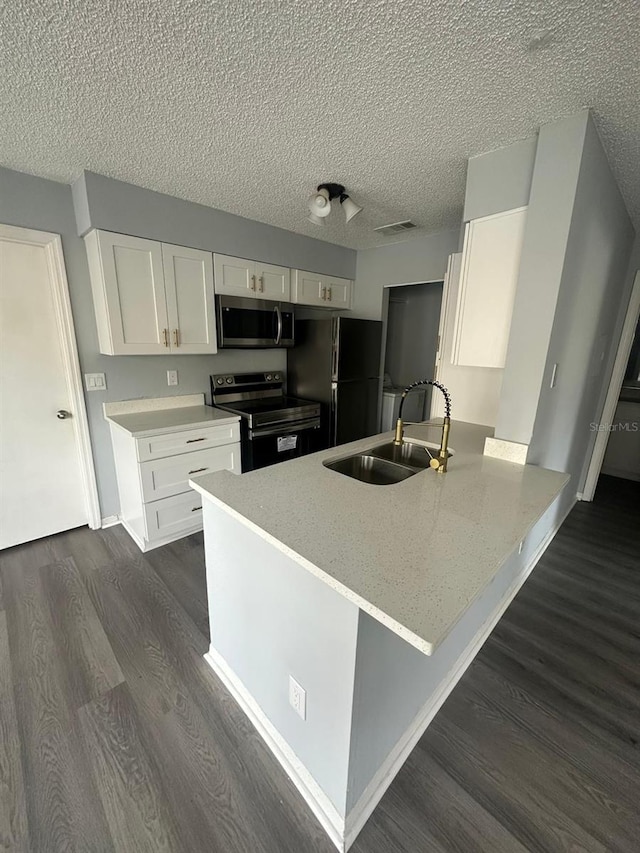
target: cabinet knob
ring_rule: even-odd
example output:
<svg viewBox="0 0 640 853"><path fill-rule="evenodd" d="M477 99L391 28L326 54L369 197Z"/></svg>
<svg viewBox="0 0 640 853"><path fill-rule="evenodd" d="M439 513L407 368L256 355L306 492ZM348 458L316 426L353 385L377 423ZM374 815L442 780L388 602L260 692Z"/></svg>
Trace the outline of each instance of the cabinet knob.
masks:
<svg viewBox="0 0 640 853"><path fill-rule="evenodd" d="M165 328L164 330L163 328L163 335L164 345L165 347L169 347L169 330Z"/></svg>
<svg viewBox="0 0 640 853"><path fill-rule="evenodd" d="M330 286L327 290L327 301L331 301L332 299L332 289Z"/></svg>
<svg viewBox="0 0 640 853"><path fill-rule="evenodd" d="M251 279L252 283L251 288L255 293L256 290L256 276L252 274Z"/></svg>
<svg viewBox="0 0 640 853"><path fill-rule="evenodd" d="M179 329L175 328L177 329L174 329L174 342L176 347L180 347L179 338Z"/></svg>

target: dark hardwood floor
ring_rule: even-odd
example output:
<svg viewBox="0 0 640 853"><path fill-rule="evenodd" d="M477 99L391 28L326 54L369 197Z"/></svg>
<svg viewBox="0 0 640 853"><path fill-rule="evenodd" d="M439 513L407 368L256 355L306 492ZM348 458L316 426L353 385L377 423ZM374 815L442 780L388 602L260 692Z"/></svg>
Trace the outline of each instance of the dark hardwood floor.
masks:
<svg viewBox="0 0 640 853"><path fill-rule="evenodd" d="M95 853L174 853L331 853L333 847L270 752L201 657L209 644L201 534L142 556L121 527L95 533L83 528L3 552L0 556L0 850ZM593 504L578 504L532 575L410 757L353 846L354 853L581 851L640 851L640 484L603 477Z"/></svg>

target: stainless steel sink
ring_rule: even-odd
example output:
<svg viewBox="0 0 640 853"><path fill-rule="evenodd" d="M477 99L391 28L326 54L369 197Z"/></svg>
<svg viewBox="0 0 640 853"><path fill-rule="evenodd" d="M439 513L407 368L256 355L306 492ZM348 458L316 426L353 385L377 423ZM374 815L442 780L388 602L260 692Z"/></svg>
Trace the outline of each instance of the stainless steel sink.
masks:
<svg viewBox="0 0 640 853"><path fill-rule="evenodd" d="M330 469L363 482L379 485L387 485L400 482L416 474L416 469L368 454L358 454L338 460L323 462L324 466Z"/></svg>
<svg viewBox="0 0 640 853"><path fill-rule="evenodd" d="M437 456L440 447L436 445L429 445L429 452L422 446L406 443L398 446L391 442L388 443L372 448L368 451L372 456L389 461L421 470L429 468L430 460L433 456Z"/></svg>

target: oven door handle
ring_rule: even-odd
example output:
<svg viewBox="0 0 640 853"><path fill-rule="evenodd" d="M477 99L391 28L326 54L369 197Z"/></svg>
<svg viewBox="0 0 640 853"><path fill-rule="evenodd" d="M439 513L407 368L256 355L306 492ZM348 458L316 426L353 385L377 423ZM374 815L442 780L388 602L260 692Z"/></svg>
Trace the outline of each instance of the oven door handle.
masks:
<svg viewBox="0 0 640 853"><path fill-rule="evenodd" d="M249 431L249 439L252 440L259 438L275 435L288 435L300 432L309 429L320 427L320 418L313 418L308 420L288 423L284 423L271 427L260 428Z"/></svg>
<svg viewBox="0 0 640 853"><path fill-rule="evenodd" d="M274 309L276 316L277 327L277 331L275 339L275 344L278 345L281 343L283 327L282 316L281 310L279 305L276 305Z"/></svg>

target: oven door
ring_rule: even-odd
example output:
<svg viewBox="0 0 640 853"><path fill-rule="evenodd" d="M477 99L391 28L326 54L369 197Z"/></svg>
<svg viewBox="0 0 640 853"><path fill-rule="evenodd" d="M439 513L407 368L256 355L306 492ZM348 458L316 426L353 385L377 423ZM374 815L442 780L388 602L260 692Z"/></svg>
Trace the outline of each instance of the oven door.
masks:
<svg viewBox="0 0 640 853"><path fill-rule="evenodd" d="M229 348L255 348L290 347L294 345L294 313L292 304L247 298L221 295L216 298L218 326L218 346Z"/></svg>
<svg viewBox="0 0 640 853"><path fill-rule="evenodd" d="M265 467L283 461L315 452L323 448L320 417L296 423L265 427L247 431L242 444L242 466L243 472Z"/></svg>

